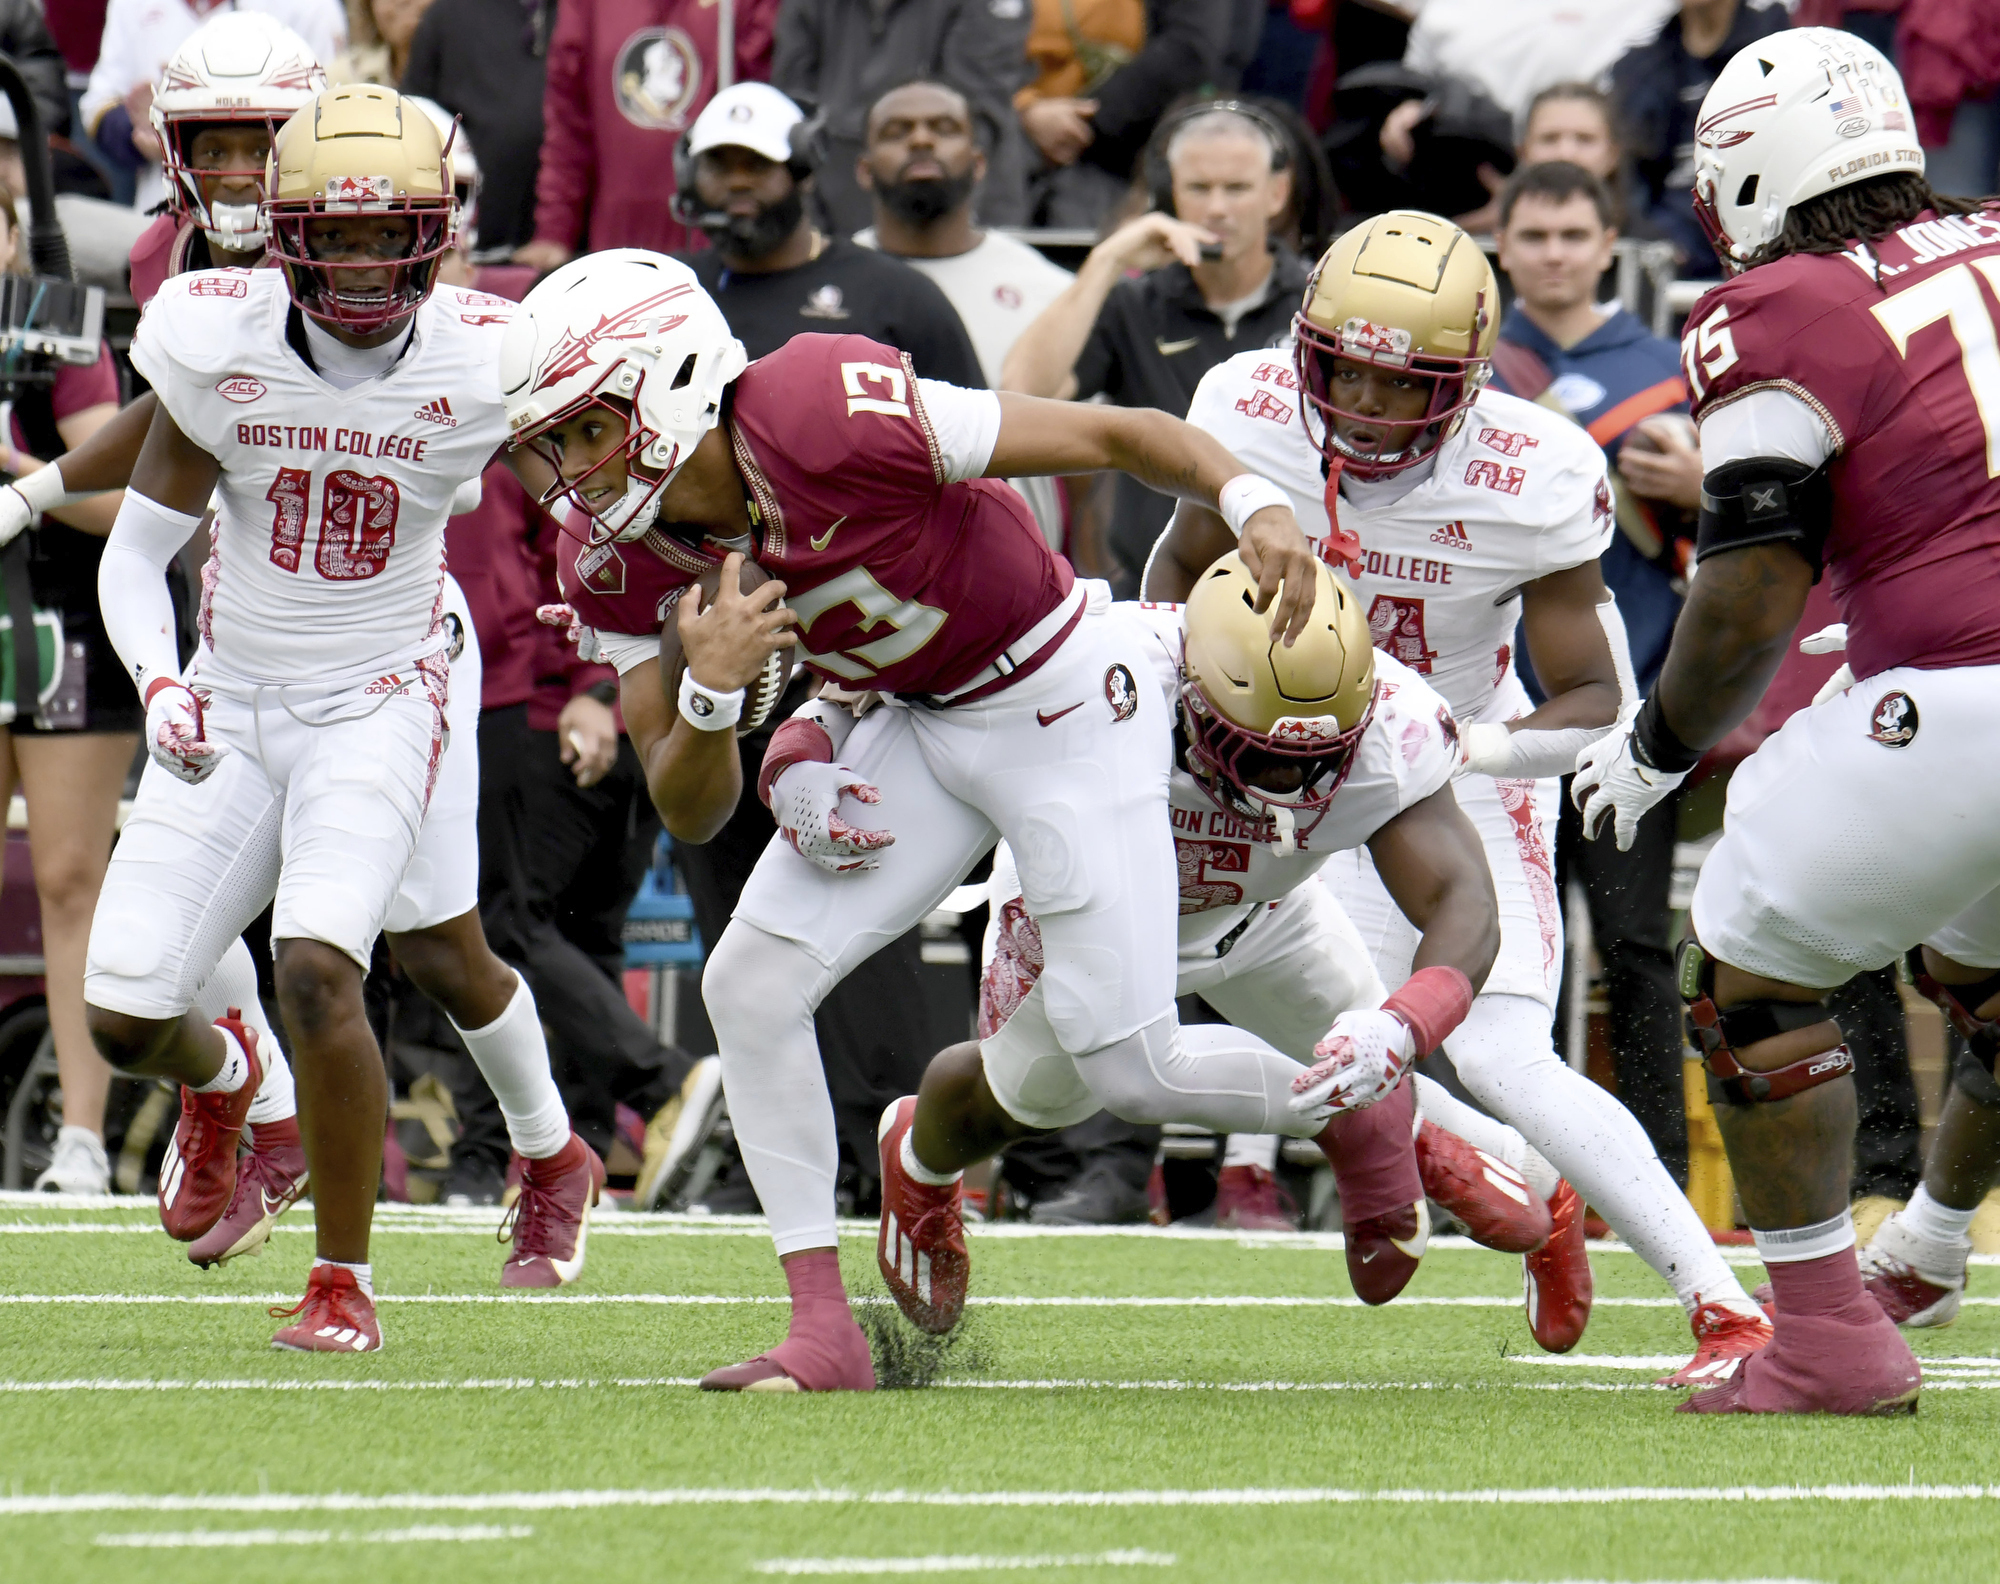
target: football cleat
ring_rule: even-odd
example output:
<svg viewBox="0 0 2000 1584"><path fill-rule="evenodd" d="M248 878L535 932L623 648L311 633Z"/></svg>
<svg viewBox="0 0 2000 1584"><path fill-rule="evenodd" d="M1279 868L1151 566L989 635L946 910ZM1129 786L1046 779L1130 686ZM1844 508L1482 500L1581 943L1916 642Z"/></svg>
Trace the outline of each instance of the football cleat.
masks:
<svg viewBox="0 0 2000 1584"><path fill-rule="evenodd" d="M1912 1328L1942 1328L1955 1322L1964 1293L1970 1242L1946 1245L1912 1231L1897 1212L1886 1219L1858 1258L1864 1286L1893 1323Z"/></svg>
<svg viewBox="0 0 2000 1584"><path fill-rule="evenodd" d="M271 1308L270 1315L280 1318L298 1316L294 1323L278 1331L271 1340L274 1349L296 1351L359 1352L380 1350L383 1340L372 1297L362 1290L353 1272L342 1267L315 1263L311 1271L304 1299L291 1309Z"/></svg>
<svg viewBox="0 0 2000 1584"><path fill-rule="evenodd" d="M36 1178L33 1187L39 1192L104 1196L112 1192L111 1170L103 1142L97 1133L85 1127L62 1125L49 1164Z"/></svg>
<svg viewBox="0 0 2000 1584"><path fill-rule="evenodd" d="M696 1061L677 1094L653 1115L645 1130L642 1164L635 1183L632 1208L647 1212L671 1203L685 1182L725 1110L719 1057L709 1056Z"/></svg>
<svg viewBox="0 0 2000 1584"><path fill-rule="evenodd" d="M262 1249L276 1220L300 1197L307 1187L308 1171L296 1117L253 1126L251 1151L239 1159L235 1190L221 1219L189 1247L189 1260L204 1269Z"/></svg>
<svg viewBox="0 0 2000 1584"><path fill-rule="evenodd" d="M1474 1242L1502 1252L1527 1254L1544 1245L1554 1229L1549 1207L1530 1188L1525 1178L1513 1167L1427 1120L1417 1130L1415 1145L1418 1168L1427 1196L1461 1222Z"/></svg>
<svg viewBox="0 0 2000 1584"><path fill-rule="evenodd" d="M1225 1166L1219 1171L1215 1204L1215 1225L1219 1228L1240 1231L1292 1232L1298 1230L1299 1220L1295 1201L1270 1170L1254 1165Z"/></svg>
<svg viewBox="0 0 2000 1584"><path fill-rule="evenodd" d="M910 1322L931 1335L951 1331L962 1315L969 1279L969 1259L960 1211L961 1181L940 1187L916 1182L902 1166L902 1144L913 1122L918 1100L908 1095L886 1107L877 1127L883 1197L877 1251L879 1270L892 1296Z"/></svg>
<svg viewBox="0 0 2000 1584"><path fill-rule="evenodd" d="M769 1353L709 1372L699 1383L700 1390L769 1393L875 1390L875 1376L868 1342L849 1313L837 1333L802 1335L796 1322L786 1342Z"/></svg>
<svg viewBox="0 0 2000 1584"><path fill-rule="evenodd" d="M249 1073L238 1090L225 1094L199 1094L184 1085L181 1089L181 1114L161 1164L157 1194L160 1218L169 1235L182 1242L194 1242L218 1223L234 1197L237 1179L237 1156L241 1133L263 1075L256 1030L233 1011L215 1024L236 1037L246 1054Z"/></svg>
<svg viewBox="0 0 2000 1584"><path fill-rule="evenodd" d="M1351 1284L1364 1303L1379 1305L1388 1303L1402 1291L1416 1272L1428 1242L1430 1223L1427 1201L1420 1199L1412 1204L1344 1225L1346 1262Z"/></svg>
<svg viewBox="0 0 2000 1584"><path fill-rule="evenodd" d="M1690 1413L1817 1413L1854 1416L1915 1414L1922 1380L1919 1364L1887 1317L1873 1311L1869 1319L1853 1324L1847 1316L1781 1315L1770 1343L1743 1359L1727 1381L1692 1394L1678 1409Z"/></svg>
<svg viewBox="0 0 2000 1584"><path fill-rule="evenodd" d="M518 1194L503 1218L497 1238L514 1246L502 1266L502 1288L554 1288L576 1280L584 1270L589 1216L606 1183L603 1161L573 1132L567 1144L552 1157L522 1162Z"/></svg>
<svg viewBox="0 0 2000 1584"><path fill-rule="evenodd" d="M1734 1378L1744 1358L1766 1346L1773 1338L1773 1327L1762 1313L1746 1314L1717 1303L1698 1302L1689 1319L1696 1343L1696 1354L1685 1366L1654 1383L1663 1386L1713 1386Z"/></svg>
<svg viewBox="0 0 2000 1584"><path fill-rule="evenodd" d="M1526 1315L1537 1346L1554 1354L1569 1351L1581 1339L1589 1320L1593 1299L1593 1281L1585 1246L1583 1201L1566 1181L1559 1181L1548 1202L1553 1227L1545 1244L1523 1257Z"/></svg>

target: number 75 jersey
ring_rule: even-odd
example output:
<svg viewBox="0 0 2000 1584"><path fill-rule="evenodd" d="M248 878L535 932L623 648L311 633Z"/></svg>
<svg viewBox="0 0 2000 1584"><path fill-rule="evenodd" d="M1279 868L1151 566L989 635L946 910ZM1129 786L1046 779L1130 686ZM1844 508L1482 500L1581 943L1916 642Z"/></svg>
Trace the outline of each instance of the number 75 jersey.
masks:
<svg viewBox="0 0 2000 1584"><path fill-rule="evenodd" d="M414 341L387 375L344 391L320 378L286 339L291 300L280 272L229 270L186 274L167 281L148 306L133 342L132 359L183 433L222 464L210 557L203 571L199 626L220 667L240 677L277 682L331 679L404 667L436 640L444 567L444 528L457 487L478 475L507 436L497 376L498 348L514 304L482 294L441 287L417 311Z"/></svg>

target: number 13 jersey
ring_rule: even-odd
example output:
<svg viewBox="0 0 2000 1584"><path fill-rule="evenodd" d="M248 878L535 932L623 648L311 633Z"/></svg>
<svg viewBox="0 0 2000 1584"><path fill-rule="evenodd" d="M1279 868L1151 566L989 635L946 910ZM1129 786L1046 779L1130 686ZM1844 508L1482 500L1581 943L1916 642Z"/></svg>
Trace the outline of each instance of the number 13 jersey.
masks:
<svg viewBox="0 0 2000 1584"><path fill-rule="evenodd" d="M507 436L496 375L499 343L514 304L481 294L441 286L417 311L413 342L387 374L344 391L320 378L286 339L291 300L280 272L230 270L186 274L165 282L146 310L132 346L132 360L184 434L222 464L210 556L203 570L198 627L219 666L240 678L270 682L321 681L396 670L440 643L445 524L457 486L478 475Z"/></svg>

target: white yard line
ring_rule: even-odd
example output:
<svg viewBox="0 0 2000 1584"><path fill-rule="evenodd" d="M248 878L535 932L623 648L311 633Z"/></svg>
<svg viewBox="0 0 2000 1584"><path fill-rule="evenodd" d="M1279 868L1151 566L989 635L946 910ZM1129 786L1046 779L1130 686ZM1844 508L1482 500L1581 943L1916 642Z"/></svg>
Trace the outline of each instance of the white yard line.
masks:
<svg viewBox="0 0 2000 1584"><path fill-rule="evenodd" d="M1069 1569L1142 1566L1163 1567L1177 1564L1176 1554L1131 1550L1116 1550L1095 1553L1030 1556L946 1555L890 1558L801 1558L764 1560L751 1564L751 1572L783 1576L880 1576L987 1571Z"/></svg>
<svg viewBox="0 0 2000 1584"><path fill-rule="evenodd" d="M630 1378L517 1378L422 1381L316 1379L69 1379L0 1381L0 1395L95 1393L258 1391L287 1392L464 1392L542 1390L690 1388L699 1385L699 1376ZM1166 1379L1047 1378L1003 1380L968 1377L939 1379L928 1390L1031 1391L1209 1392L1263 1394L1359 1392L1483 1392L1491 1391L1618 1392L1652 1390L1651 1384L1569 1381L1436 1382L1428 1381L1221 1382Z"/></svg>
<svg viewBox="0 0 2000 1584"><path fill-rule="evenodd" d="M1002 1308L1304 1308L1371 1308L1355 1296L1242 1295L1134 1296L1066 1295L974 1295L967 1299L968 1306ZM581 1306L620 1305L694 1307L789 1304L785 1296L637 1293L612 1294L503 1292L470 1294L400 1294L376 1293L377 1304ZM0 1294L0 1305L185 1306L280 1305L296 1301L292 1294L167 1294L80 1293L74 1294ZM1394 1306L1518 1309L1523 1301L1516 1293L1504 1296L1482 1295L1401 1296ZM1596 1308L1680 1308L1673 1297L1612 1297L1595 1299ZM889 1298L861 1296L855 1302L888 1304Z"/></svg>
<svg viewBox="0 0 2000 1584"><path fill-rule="evenodd" d="M455 1542L524 1539L535 1534L531 1526L423 1526L369 1531L282 1529L222 1530L110 1533L96 1535L93 1542L98 1547L154 1549L203 1548L236 1548L275 1545L318 1545L339 1543L388 1544L445 1541Z"/></svg>

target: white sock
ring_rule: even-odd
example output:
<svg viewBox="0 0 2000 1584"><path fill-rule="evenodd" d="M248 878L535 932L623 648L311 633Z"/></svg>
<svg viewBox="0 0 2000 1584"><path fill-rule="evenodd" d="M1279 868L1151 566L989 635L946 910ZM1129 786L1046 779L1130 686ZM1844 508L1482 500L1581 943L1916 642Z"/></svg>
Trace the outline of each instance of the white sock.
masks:
<svg viewBox="0 0 2000 1584"><path fill-rule="evenodd" d="M1281 1141L1280 1135L1231 1133L1227 1136L1222 1164L1224 1169L1247 1166L1258 1168L1268 1173L1275 1172Z"/></svg>
<svg viewBox="0 0 2000 1584"><path fill-rule="evenodd" d="M1415 1075L1419 1121L1428 1121L1517 1170L1527 1181L1532 1191L1545 1201L1554 1193L1561 1174L1515 1129L1465 1104L1441 1085L1419 1073Z"/></svg>
<svg viewBox="0 0 2000 1584"><path fill-rule="evenodd" d="M345 1263L316 1257L314 1261L315 1268L322 1266L346 1270L354 1274L358 1286L369 1298L373 1299L372 1274L372 1263Z"/></svg>
<svg viewBox="0 0 2000 1584"><path fill-rule="evenodd" d="M1900 1213L1901 1220L1907 1229L1926 1239L1952 1248L1969 1244L1971 1224L1977 1213L1977 1206L1969 1210L1958 1210L1945 1205L1930 1196L1926 1187L1920 1183L1907 1205Z"/></svg>
<svg viewBox="0 0 2000 1584"><path fill-rule="evenodd" d="M250 1127L288 1119L297 1115L294 1078L260 1000L254 960L245 942L240 937L233 941L208 979L195 994L195 1007L200 1016L211 1021L226 1016L232 1007L259 1034L259 1057L264 1066L262 1081L247 1116Z"/></svg>
<svg viewBox="0 0 2000 1584"><path fill-rule="evenodd" d="M900 1157L903 1170L920 1183L931 1186L946 1186L962 1178L962 1171L954 1171L947 1173L937 1173L924 1166L915 1154L912 1143L912 1129L904 1133L900 1146Z"/></svg>
<svg viewBox="0 0 2000 1584"><path fill-rule="evenodd" d="M517 988L504 1013L483 1028L468 1030L454 1025L500 1106L514 1150L525 1159L545 1159L561 1151L572 1133L567 1111L552 1077L545 1037L532 994L524 979L515 972Z"/></svg>
<svg viewBox="0 0 2000 1584"><path fill-rule="evenodd" d="M1465 1020L1445 1044L1461 1080L1480 1103L1513 1124L1605 1219L1611 1228L1666 1281L1689 1312L1697 1302L1719 1303L1749 1313L1754 1307L1685 1196L1664 1169L1639 1124L1614 1096L1568 1066L1553 1050L1549 1009L1531 997L1477 995Z"/></svg>
<svg viewBox="0 0 2000 1584"><path fill-rule="evenodd" d="M225 1051L221 1067L211 1080L193 1087L193 1092L200 1094L236 1093L248 1081L249 1071L248 1056L242 1044L231 1031L217 1026L224 1041Z"/></svg>

